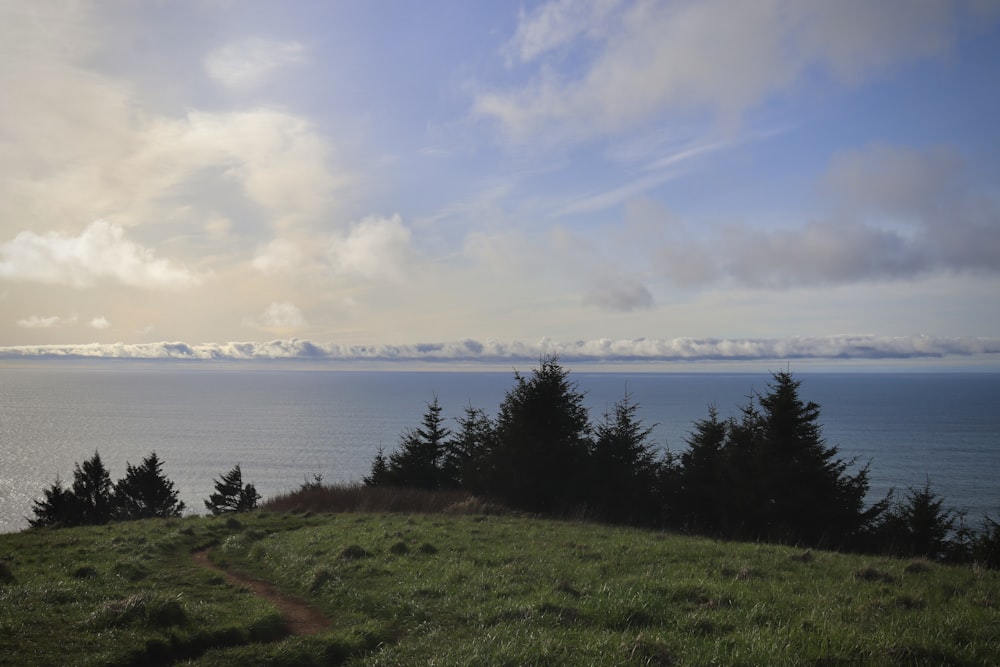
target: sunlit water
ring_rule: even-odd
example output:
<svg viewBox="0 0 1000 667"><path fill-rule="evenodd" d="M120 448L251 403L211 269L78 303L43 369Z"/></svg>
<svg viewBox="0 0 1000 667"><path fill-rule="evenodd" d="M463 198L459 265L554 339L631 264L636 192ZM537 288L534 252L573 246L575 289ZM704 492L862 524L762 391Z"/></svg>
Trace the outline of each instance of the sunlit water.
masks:
<svg viewBox="0 0 1000 667"><path fill-rule="evenodd" d="M427 404L436 394L449 418L460 416L468 404L493 414L514 380L510 372L403 372L281 371L198 369L70 368L0 368L0 533L26 528L33 501L58 477L71 482L74 464L99 451L114 480L123 476L126 462L136 463L155 450L191 512L203 512L203 501L213 490L213 479L240 462L244 475L266 497L290 490L319 473L326 482L357 482L367 473L379 446L391 451L405 429L417 426ZM871 463L871 498L881 497L891 487L922 486L927 476L950 507L966 507L974 524L988 511L995 519L1000 510L1000 374L833 374L800 374L802 398L820 403L824 436L829 444L838 444L843 457ZM767 374L570 373L584 392L594 421L629 391L647 424L656 424L653 436L658 444L680 452L693 421L705 417L709 403L716 405L723 417L734 414L752 391L766 388Z"/></svg>

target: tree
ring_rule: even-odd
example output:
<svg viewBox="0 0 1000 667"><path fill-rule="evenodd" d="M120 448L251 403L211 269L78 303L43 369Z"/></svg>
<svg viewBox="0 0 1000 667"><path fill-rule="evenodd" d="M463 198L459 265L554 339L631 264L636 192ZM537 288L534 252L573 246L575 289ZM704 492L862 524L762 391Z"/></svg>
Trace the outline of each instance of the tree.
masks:
<svg viewBox="0 0 1000 667"><path fill-rule="evenodd" d="M583 394L568 378L568 372L559 365L557 356L541 358L539 367L528 378L515 372L515 386L508 391L500 407L495 426L495 438L487 458L487 491L514 507L540 512L577 508L586 502L590 425Z"/></svg>
<svg viewBox="0 0 1000 667"><path fill-rule="evenodd" d="M707 418L694 422L694 428L686 442L687 448L680 456L676 507L681 525L689 528L702 529L725 530L729 525L732 512L732 488L728 467L726 445L731 426L719 418L716 406L710 405Z"/></svg>
<svg viewBox="0 0 1000 667"><path fill-rule="evenodd" d="M654 446L649 439L654 427L645 427L636 414L639 406L633 402L630 394L626 393L623 399L615 403L613 410L604 414L603 419L595 428L591 452L592 481L588 493L592 513L611 522L648 523L657 512L656 495L657 460Z"/></svg>
<svg viewBox="0 0 1000 667"><path fill-rule="evenodd" d="M494 427L491 419L483 410L468 405L462 417L457 418L459 428L444 444L444 450L441 467L442 485L448 488L460 488L475 492L480 491L484 485L484 474L485 458L490 449L494 433Z"/></svg>
<svg viewBox="0 0 1000 667"><path fill-rule="evenodd" d="M155 452L149 454L138 467L127 463L125 476L114 485L115 518L127 520L133 519L179 517L182 513L186 505L179 500L173 482L166 478L162 471L162 464Z"/></svg>
<svg viewBox="0 0 1000 667"><path fill-rule="evenodd" d="M206 507L214 515L229 513L250 511L256 509L260 496L253 485L249 483L243 485L240 466L238 463L230 472L215 481L216 492L210 495L209 499L204 501Z"/></svg>
<svg viewBox="0 0 1000 667"><path fill-rule="evenodd" d="M99 453L95 451L94 457L84 461L82 465L75 466L72 488L74 510L78 515L78 524L83 525L105 524L112 519L114 506L113 487L111 478L100 457Z"/></svg>
<svg viewBox="0 0 1000 667"><path fill-rule="evenodd" d="M944 499L934 491L928 477L922 488L908 487L906 498L892 506L881 525L883 544L894 552L909 556L921 556L933 559L942 559L951 551L949 537L962 515L944 507Z"/></svg>
<svg viewBox="0 0 1000 667"><path fill-rule="evenodd" d="M682 499L693 524L729 534L835 546L853 544L867 532L885 508L884 501L865 510L864 501L868 488L868 469L866 465L850 475L847 471L856 461L839 458L837 446L828 446L822 438L818 404L802 401L799 395L800 382L788 372L774 373L765 393L752 395L737 417L721 422L712 408L707 419L697 423L687 452L682 457Z"/></svg>
<svg viewBox="0 0 1000 667"><path fill-rule="evenodd" d="M388 460L384 453L384 447L379 447L376 455L372 462L371 470L369 475L363 478L364 485L372 487L390 484L390 477Z"/></svg>
<svg viewBox="0 0 1000 667"><path fill-rule="evenodd" d="M30 526L35 527L67 525L75 525L74 518L75 511L72 490L64 487L62 481L58 477L49 488L43 490L44 500L34 500L33 505L34 518L28 520Z"/></svg>
<svg viewBox="0 0 1000 667"><path fill-rule="evenodd" d="M388 466L390 483L400 486L427 489L437 489L443 486L442 466L446 440L450 437L451 431L445 426L439 401L436 395L427 406L420 427L405 432L402 437L400 449L390 455Z"/></svg>
<svg viewBox="0 0 1000 667"><path fill-rule="evenodd" d="M75 464L73 484L68 488L64 488L59 478L49 489L44 490L44 499L34 503L35 518L28 523L33 526L43 526L47 525L70 526L104 524L113 519L114 501L111 478L96 450L94 456L80 464Z"/></svg>

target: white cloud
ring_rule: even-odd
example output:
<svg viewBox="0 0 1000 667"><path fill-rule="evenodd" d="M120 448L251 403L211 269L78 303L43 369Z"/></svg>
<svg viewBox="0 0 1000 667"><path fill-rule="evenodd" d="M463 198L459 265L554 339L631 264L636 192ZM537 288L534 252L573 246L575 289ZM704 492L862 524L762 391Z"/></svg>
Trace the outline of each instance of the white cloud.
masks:
<svg viewBox="0 0 1000 667"><path fill-rule="evenodd" d="M710 110L727 120L818 73L848 84L866 80L899 63L916 58L939 55L948 48L955 31L955 2L910 3L902 2L772 0L744 3L727 0L667 1L635 1L612 13L610 5L552 0L523 17L514 40L524 61L537 60L540 68L532 82L521 89L482 91L475 100L475 111L498 120L514 138L524 140L545 137L582 138L629 129L667 110ZM559 46L559 57L540 57ZM571 57L561 52L578 45Z"/></svg>
<svg viewBox="0 0 1000 667"><path fill-rule="evenodd" d="M35 329L46 329L75 323L77 318L74 316L68 318L64 318L59 316L53 316L43 317L34 315L27 318L21 319L17 321L17 325L24 328Z"/></svg>
<svg viewBox="0 0 1000 667"><path fill-rule="evenodd" d="M160 113L139 87L94 69L93 58L100 53L103 29L90 13L98 13L85 3L54 2L0 5L0 39L8 56L0 60L0 87L5 93L0 118L0 233L14 234L13 221L22 229L43 229L99 218L129 226L167 221L188 225L217 241L221 232L243 232L248 227L262 222L277 229L292 225L322 225L350 181L346 170L335 169L330 142L308 121L299 115L265 106L225 111L202 111L197 104L185 103L188 113ZM298 50L291 44L275 44L275 62L289 62Z"/></svg>
<svg viewBox="0 0 1000 667"><path fill-rule="evenodd" d="M283 68L300 63L304 60L305 46L295 41L282 42L257 38L249 38L228 44L209 53L204 60L204 67L210 77L227 87L241 89L257 87L268 81Z"/></svg>
<svg viewBox="0 0 1000 667"><path fill-rule="evenodd" d="M101 330L109 328L111 325L110 321L104 316L97 316L92 319L89 324L92 328Z"/></svg>
<svg viewBox="0 0 1000 667"><path fill-rule="evenodd" d="M291 302L286 301L284 302L272 302L258 319L258 325L264 329L295 329L300 328L306 325L306 321L301 310Z"/></svg>
<svg viewBox="0 0 1000 667"><path fill-rule="evenodd" d="M67 285L73 287L91 287L103 280L111 280L125 285L150 288L180 288L198 284L202 279L186 268L156 256L153 251L126 239L122 227L97 219L76 236L51 232L43 236L26 230L0 246L0 279Z"/></svg>
<svg viewBox="0 0 1000 667"><path fill-rule="evenodd" d="M264 273L277 273L294 269L299 267L304 257L303 253L299 246L291 241L279 238L273 240L265 246L259 247L252 263L255 268Z"/></svg>
<svg viewBox="0 0 1000 667"><path fill-rule="evenodd" d="M411 231L404 225L400 216L396 214L388 218L369 216L353 224L346 235L334 241L329 250L329 258L334 272L344 276L369 280L389 279L390 280L401 280L410 263L410 253Z"/></svg>
<svg viewBox="0 0 1000 667"><path fill-rule="evenodd" d="M594 35L600 32L610 14L621 4L623 0L555 0L538 6L530 13L521 15L517 31L509 46L518 56L522 62L528 62L544 54L557 49L571 42L582 35Z"/></svg>
<svg viewBox="0 0 1000 667"><path fill-rule="evenodd" d="M390 361L491 361L535 363L542 354L557 354L563 362L641 362L837 359L908 359L964 357L1000 354L1000 338L952 338L925 336L846 336L749 339L682 338L670 339L599 339L565 342L545 338L533 343L518 341L464 340L441 343L402 345L348 345L316 343L301 339L192 345L180 342L165 342L130 344L40 345L0 347L0 358L78 357L95 358L237 360Z"/></svg>

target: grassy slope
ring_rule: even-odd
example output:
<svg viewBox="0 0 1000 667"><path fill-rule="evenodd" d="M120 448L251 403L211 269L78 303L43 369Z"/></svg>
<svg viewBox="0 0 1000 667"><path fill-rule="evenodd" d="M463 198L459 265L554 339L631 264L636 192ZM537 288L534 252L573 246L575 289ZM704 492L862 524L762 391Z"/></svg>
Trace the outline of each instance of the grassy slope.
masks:
<svg viewBox="0 0 1000 667"><path fill-rule="evenodd" d="M238 526L216 518L140 522L93 528L1 535L0 595L0 664L142 664L158 657L197 665L264 664L467 665L586 664L995 664L1000 654L1000 573L916 562L815 552L763 545L731 543L584 524L507 517L369 514L303 515L259 513L240 517ZM272 607L191 562L190 551L216 543L215 561L259 575L314 603L333 619L331 630L312 637L280 640L283 625Z"/></svg>

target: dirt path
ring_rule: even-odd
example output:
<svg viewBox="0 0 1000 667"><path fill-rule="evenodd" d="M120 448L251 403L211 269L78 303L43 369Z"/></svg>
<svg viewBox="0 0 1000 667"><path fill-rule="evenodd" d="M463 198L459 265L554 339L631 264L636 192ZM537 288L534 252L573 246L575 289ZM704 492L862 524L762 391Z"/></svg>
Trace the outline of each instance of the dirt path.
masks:
<svg viewBox="0 0 1000 667"><path fill-rule="evenodd" d="M291 635L300 636L314 634L328 627L331 623L324 615L298 598L283 593L267 582L225 570L209 560L209 551L204 550L192 553L194 561L199 565L222 574L228 582L234 585L248 588L256 595L265 599L277 607L285 620Z"/></svg>

